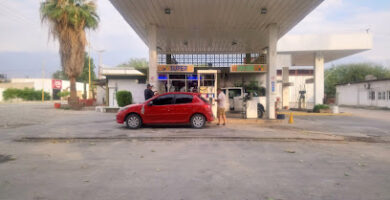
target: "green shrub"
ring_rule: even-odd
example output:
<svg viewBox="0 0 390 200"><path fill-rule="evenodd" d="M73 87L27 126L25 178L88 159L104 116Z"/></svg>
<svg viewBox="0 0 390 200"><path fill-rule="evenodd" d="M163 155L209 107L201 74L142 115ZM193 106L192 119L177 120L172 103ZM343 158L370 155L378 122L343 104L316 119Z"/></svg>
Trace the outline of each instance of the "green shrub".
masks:
<svg viewBox="0 0 390 200"><path fill-rule="evenodd" d="M57 96L61 98L63 97L67 97L71 94L70 93L69 91L60 91L62 92L58 92L57 95Z"/></svg>
<svg viewBox="0 0 390 200"><path fill-rule="evenodd" d="M42 100L42 91L40 90L35 90L31 88L17 89L12 88L8 88L3 92L3 96L4 100L8 100L18 98L22 99L26 101ZM46 100L50 100L50 94L46 92L44 92L44 99Z"/></svg>
<svg viewBox="0 0 390 200"><path fill-rule="evenodd" d="M127 105L132 104L132 96L131 92L127 91L119 91L116 93L116 97L118 105L118 106L122 107Z"/></svg>
<svg viewBox="0 0 390 200"><path fill-rule="evenodd" d="M316 113L320 112L320 109L329 109L330 107L328 105L324 104L318 104L314 106L313 111L314 112L318 112Z"/></svg>
<svg viewBox="0 0 390 200"><path fill-rule="evenodd" d="M19 91L19 89L9 88L4 91L3 92L3 96L4 100L7 100L16 98L20 95L18 95Z"/></svg>

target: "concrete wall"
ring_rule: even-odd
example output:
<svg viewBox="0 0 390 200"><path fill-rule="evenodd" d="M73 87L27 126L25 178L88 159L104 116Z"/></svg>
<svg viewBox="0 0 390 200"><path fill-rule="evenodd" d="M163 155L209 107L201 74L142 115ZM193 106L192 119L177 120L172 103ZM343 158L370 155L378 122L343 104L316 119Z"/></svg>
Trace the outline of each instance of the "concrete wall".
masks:
<svg viewBox="0 0 390 200"><path fill-rule="evenodd" d="M340 85L336 87L336 97L338 105L360 106L364 106L385 107L390 108L390 80L385 81L375 81L369 82L370 86L368 90L368 82L352 84ZM375 99L369 99L369 93L374 91L375 95ZM379 100L379 96L381 97Z"/></svg>
<svg viewBox="0 0 390 200"><path fill-rule="evenodd" d="M137 79L108 79L109 95L109 106L112 107L117 107L116 94L117 91L126 90L126 91L130 91L132 94L133 99L133 103L141 103L145 101L144 98L144 91L146 88L146 84L139 84Z"/></svg>
<svg viewBox="0 0 390 200"><path fill-rule="evenodd" d="M32 87L36 90L40 90L44 89L44 91L49 93L51 97L53 96L52 81L52 79L43 79L25 78L15 78L10 80L12 84L16 84L15 86L18 84L25 83L31 84ZM77 82L76 85L77 95L78 93L79 98L82 98L82 94L84 93L84 83ZM70 84L70 82L66 80L62 80L62 89L60 90L69 90ZM89 91L88 89L89 85L87 82L86 87L87 93L87 97L89 95ZM13 88L17 88L18 87L13 87Z"/></svg>
<svg viewBox="0 0 390 200"><path fill-rule="evenodd" d="M0 102L3 101L3 95L2 95L4 90L6 90L4 88L0 88Z"/></svg>
<svg viewBox="0 0 390 200"><path fill-rule="evenodd" d="M0 83L0 88L6 89L9 88L21 89L28 88L34 88L34 83L32 82L15 83L10 83L9 82L5 83Z"/></svg>

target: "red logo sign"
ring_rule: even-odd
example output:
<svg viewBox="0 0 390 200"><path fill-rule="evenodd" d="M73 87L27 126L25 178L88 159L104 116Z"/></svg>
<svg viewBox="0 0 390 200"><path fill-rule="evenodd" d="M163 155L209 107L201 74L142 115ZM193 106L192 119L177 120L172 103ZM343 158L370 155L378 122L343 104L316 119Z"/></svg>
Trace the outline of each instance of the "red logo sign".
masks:
<svg viewBox="0 0 390 200"><path fill-rule="evenodd" d="M61 90L62 88L62 80L54 80L53 78L52 83L52 89L57 89Z"/></svg>

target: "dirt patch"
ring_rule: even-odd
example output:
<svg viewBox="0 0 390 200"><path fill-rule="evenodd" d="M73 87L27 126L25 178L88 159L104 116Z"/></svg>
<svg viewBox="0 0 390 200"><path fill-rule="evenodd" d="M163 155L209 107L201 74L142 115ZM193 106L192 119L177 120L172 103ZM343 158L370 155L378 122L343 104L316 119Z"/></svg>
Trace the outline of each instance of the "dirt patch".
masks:
<svg viewBox="0 0 390 200"><path fill-rule="evenodd" d="M360 137L350 136L346 136L345 139L346 141L357 142L374 143L389 143L389 141L382 140L380 137Z"/></svg>
<svg viewBox="0 0 390 200"><path fill-rule="evenodd" d="M10 155L4 155L0 154L0 164L3 163L11 161L16 160L15 158Z"/></svg>

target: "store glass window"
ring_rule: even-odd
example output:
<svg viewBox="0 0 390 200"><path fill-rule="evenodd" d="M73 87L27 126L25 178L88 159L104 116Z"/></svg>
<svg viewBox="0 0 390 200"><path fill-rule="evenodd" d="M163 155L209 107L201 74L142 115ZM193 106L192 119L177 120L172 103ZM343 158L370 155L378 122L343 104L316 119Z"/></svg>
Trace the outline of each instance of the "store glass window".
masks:
<svg viewBox="0 0 390 200"><path fill-rule="evenodd" d="M375 100L375 91L370 91L369 94L369 99L371 100Z"/></svg>

